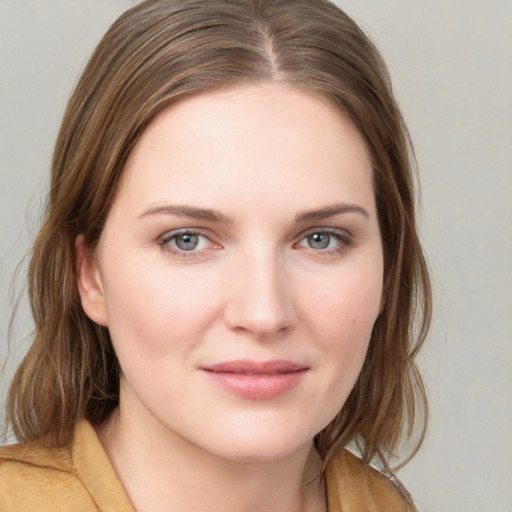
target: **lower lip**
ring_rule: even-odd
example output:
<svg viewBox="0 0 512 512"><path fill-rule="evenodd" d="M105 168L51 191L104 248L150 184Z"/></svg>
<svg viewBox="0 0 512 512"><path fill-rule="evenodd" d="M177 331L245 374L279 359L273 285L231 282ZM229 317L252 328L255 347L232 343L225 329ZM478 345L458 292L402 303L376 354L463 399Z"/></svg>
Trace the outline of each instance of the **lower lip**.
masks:
<svg viewBox="0 0 512 512"><path fill-rule="evenodd" d="M258 400L268 400L282 395L298 386L304 377L307 369L277 374L267 374L249 375L225 372L218 372L205 370L205 373L218 384L233 394L245 399Z"/></svg>

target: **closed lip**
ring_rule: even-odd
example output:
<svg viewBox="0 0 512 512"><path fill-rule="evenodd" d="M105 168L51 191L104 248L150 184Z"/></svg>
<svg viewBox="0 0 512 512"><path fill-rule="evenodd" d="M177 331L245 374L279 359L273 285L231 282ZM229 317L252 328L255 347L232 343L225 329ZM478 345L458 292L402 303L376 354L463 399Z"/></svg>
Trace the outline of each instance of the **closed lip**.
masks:
<svg viewBox="0 0 512 512"><path fill-rule="evenodd" d="M270 400L289 392L300 385L310 367L287 360L274 360L262 362L251 360L234 360L203 367L200 369L221 388L242 399L257 400Z"/></svg>
<svg viewBox="0 0 512 512"><path fill-rule="evenodd" d="M233 360L203 367L202 370L219 373L228 373L244 375L275 375L300 371L307 370L307 366L287 360L253 361L255 360Z"/></svg>

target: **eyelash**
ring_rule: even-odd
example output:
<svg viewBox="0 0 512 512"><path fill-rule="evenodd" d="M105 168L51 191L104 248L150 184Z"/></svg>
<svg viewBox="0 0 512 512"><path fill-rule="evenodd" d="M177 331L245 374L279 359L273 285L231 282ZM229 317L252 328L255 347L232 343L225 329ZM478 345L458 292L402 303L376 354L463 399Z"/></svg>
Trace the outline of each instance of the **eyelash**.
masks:
<svg viewBox="0 0 512 512"><path fill-rule="evenodd" d="M309 237L315 235L326 235L337 240L338 242L337 247L319 249L315 249L311 247L304 247L314 252L326 256L344 254L353 244L353 236L345 230L340 230L321 228L315 228L302 233L295 243L294 241L293 247L301 247L300 243L304 241ZM195 236L204 238L208 240L218 248L222 247L212 241L209 236L200 230L188 229L182 229L169 232L162 236L158 241L158 245L166 252L184 259L189 258L199 258L204 250L191 249L190 251L184 250L170 245L171 242L176 240L180 236Z"/></svg>

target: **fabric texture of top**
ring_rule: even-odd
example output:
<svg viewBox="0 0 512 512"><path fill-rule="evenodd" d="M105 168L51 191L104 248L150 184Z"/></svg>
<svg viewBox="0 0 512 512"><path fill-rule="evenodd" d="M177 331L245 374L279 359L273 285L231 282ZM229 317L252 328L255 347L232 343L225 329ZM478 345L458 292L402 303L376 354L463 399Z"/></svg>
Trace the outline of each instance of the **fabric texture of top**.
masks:
<svg viewBox="0 0 512 512"><path fill-rule="evenodd" d="M86 421L81 421L77 426L71 446L66 448L50 449L37 442L0 447L0 512L136 512L114 470L92 426ZM413 512L396 487L389 479L347 451L343 451L330 462L326 469L326 481L329 512Z"/></svg>

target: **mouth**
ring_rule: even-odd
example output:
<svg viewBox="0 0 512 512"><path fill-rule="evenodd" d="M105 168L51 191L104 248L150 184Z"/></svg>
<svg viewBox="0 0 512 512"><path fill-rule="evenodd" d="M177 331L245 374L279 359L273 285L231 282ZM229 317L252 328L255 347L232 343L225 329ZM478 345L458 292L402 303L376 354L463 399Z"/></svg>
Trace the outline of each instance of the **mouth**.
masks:
<svg viewBox="0 0 512 512"><path fill-rule="evenodd" d="M253 400L268 400L282 395L292 390L298 386L309 369L307 366L284 360L275 360L263 362L248 360L235 360L204 367L200 369L218 385L225 390L241 398Z"/></svg>

